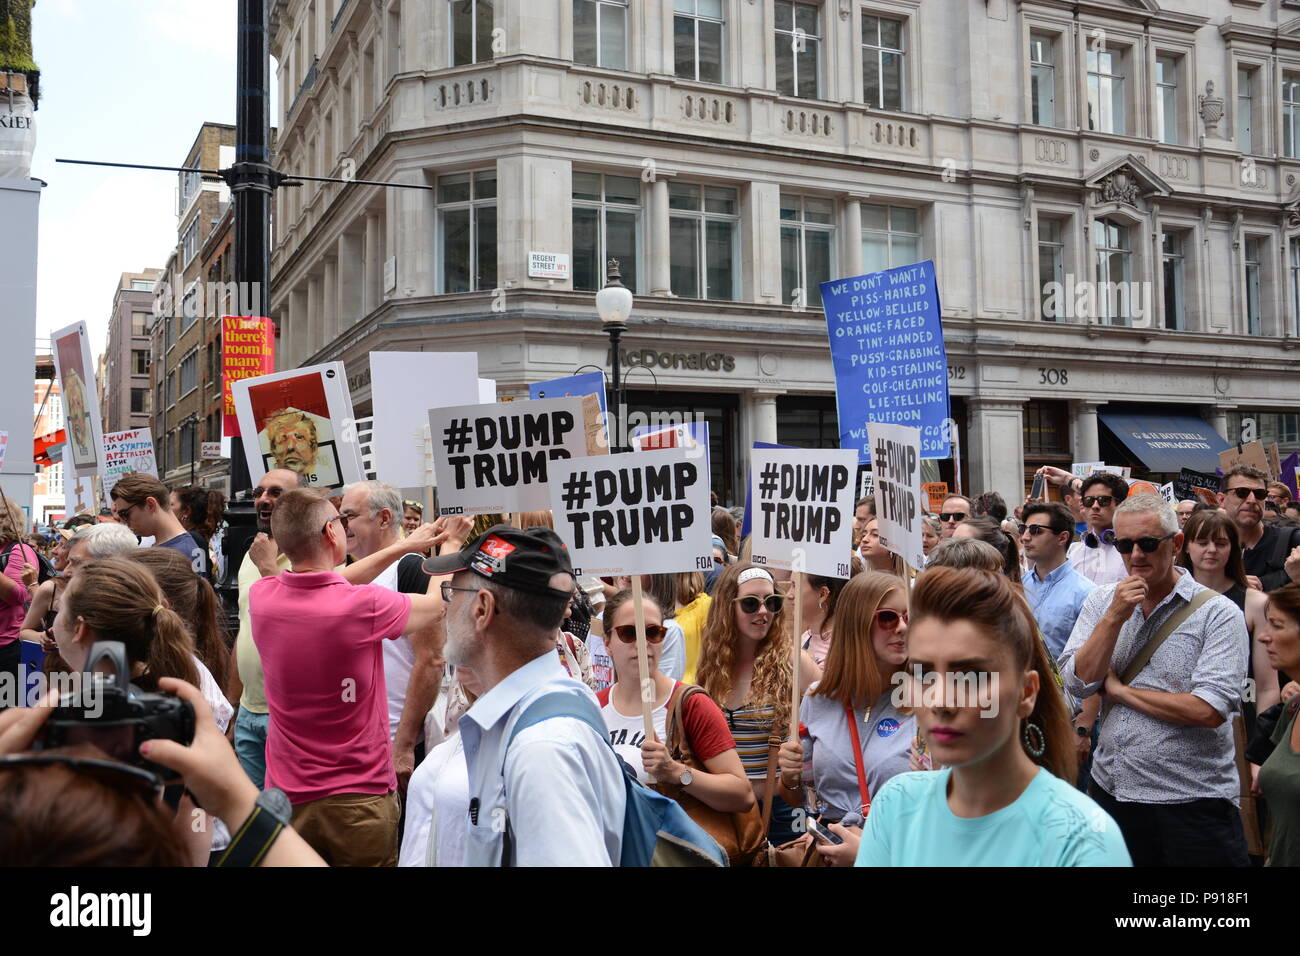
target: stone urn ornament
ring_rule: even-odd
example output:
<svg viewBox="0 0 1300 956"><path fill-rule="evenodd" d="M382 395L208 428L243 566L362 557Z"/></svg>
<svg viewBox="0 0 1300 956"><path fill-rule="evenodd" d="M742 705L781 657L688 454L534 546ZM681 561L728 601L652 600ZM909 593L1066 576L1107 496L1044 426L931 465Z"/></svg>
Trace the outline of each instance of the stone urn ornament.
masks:
<svg viewBox="0 0 1300 956"><path fill-rule="evenodd" d="M1217 127L1224 114L1224 100L1220 97L1214 97L1214 85L1212 80L1206 82L1206 92L1198 97L1199 105L1199 113L1205 126L1207 135L1217 135Z"/></svg>

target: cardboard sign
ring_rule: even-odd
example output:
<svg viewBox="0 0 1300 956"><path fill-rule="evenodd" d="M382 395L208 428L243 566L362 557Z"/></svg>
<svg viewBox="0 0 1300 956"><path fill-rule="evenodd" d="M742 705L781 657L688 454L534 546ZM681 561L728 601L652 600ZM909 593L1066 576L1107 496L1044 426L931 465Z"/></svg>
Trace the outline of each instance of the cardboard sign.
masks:
<svg viewBox="0 0 1300 956"><path fill-rule="evenodd" d="M1225 472L1235 465L1241 463L1257 469L1266 474L1272 474L1268 457L1262 442L1256 440L1249 443L1232 447L1219 454L1220 469Z"/></svg>
<svg viewBox="0 0 1300 956"><path fill-rule="evenodd" d="M860 499L874 495L874 486L872 470L868 467L864 467L860 466L860 481L858 497Z"/></svg>
<svg viewBox="0 0 1300 956"><path fill-rule="evenodd" d="M1279 480L1283 472L1278 444L1275 442L1265 447L1266 458L1269 464L1268 473L1273 480Z"/></svg>
<svg viewBox="0 0 1300 956"><path fill-rule="evenodd" d="M552 501L548 486L550 466L558 460L587 457L582 402L580 398L560 398L509 404L475 405L432 409L427 413L435 450L434 461L441 516L452 514L488 514L549 509Z"/></svg>
<svg viewBox="0 0 1300 956"><path fill-rule="evenodd" d="M362 467L366 480L377 480L377 475L374 468L373 453L373 416L366 416L355 420L356 435L361 455Z"/></svg>
<svg viewBox="0 0 1300 956"><path fill-rule="evenodd" d="M949 489L946 482L932 482L930 483L922 483L921 487L926 496L929 512L936 514L941 511L943 502L949 495Z"/></svg>
<svg viewBox="0 0 1300 956"><path fill-rule="evenodd" d="M583 413L587 446L587 454L591 456L608 453L609 447L606 425L607 414L605 377L603 372L598 371L535 383L529 386L530 400L577 397L583 399Z"/></svg>
<svg viewBox="0 0 1300 956"><path fill-rule="evenodd" d="M54 332L51 338L54 362L64 408L67 443L63 458L69 474L76 477L88 477L99 473L102 466L102 429L93 360L90 351L86 322L80 321Z"/></svg>
<svg viewBox="0 0 1300 956"><path fill-rule="evenodd" d="M479 378L478 383L479 390L478 395L478 400L479 404L492 404L497 402L497 384L495 380Z"/></svg>
<svg viewBox="0 0 1300 956"><path fill-rule="evenodd" d="M840 447L857 449L862 464L870 463L872 444L864 426L865 422L894 423L921 429L925 458L944 458L950 455L950 416L946 355L934 263L928 260L916 264L820 284L835 375Z"/></svg>
<svg viewBox="0 0 1300 956"><path fill-rule="evenodd" d="M673 573L710 570L713 566L709 474L699 459L689 459L687 449L671 449L555 461L551 463L550 502L558 533L569 549L576 573L598 575Z"/></svg>
<svg viewBox="0 0 1300 956"><path fill-rule="evenodd" d="M880 543L889 551L900 556L914 568L924 568L925 558L922 543L921 505L923 493L920 480L921 470L922 437L919 429L897 425L868 422L874 464L876 513Z"/></svg>
<svg viewBox="0 0 1300 956"><path fill-rule="evenodd" d="M272 321L265 317L239 316L222 316L222 342L223 419L222 436L227 437L239 437L241 433L232 390L233 382L243 379L272 374L275 370L275 329Z"/></svg>
<svg viewBox="0 0 1300 956"><path fill-rule="evenodd" d="M372 464L380 479L400 488L417 488L427 485L422 440L430 409L479 404L478 354L471 352L370 352L373 419Z"/></svg>
<svg viewBox="0 0 1300 956"><path fill-rule="evenodd" d="M1173 481L1160 486L1159 493L1165 502L1171 504L1176 504L1178 500L1174 487Z"/></svg>
<svg viewBox="0 0 1300 956"><path fill-rule="evenodd" d="M1195 500L1218 506L1217 496L1222 481L1218 476L1187 469L1182 469L1178 478L1172 482L1178 500Z"/></svg>
<svg viewBox="0 0 1300 956"><path fill-rule="evenodd" d="M310 488L335 488L364 479L351 400L343 364L336 362L234 381L232 392L247 450L247 459L251 483L255 486L268 471L278 468L290 470L305 477Z"/></svg>
<svg viewBox="0 0 1300 956"><path fill-rule="evenodd" d="M752 464L747 465L745 488L745 497L744 508L739 535L742 540L750 536L752 532L753 504L752 491ZM794 447L772 443L760 442L754 442L752 446L754 450L763 449L789 449Z"/></svg>
<svg viewBox="0 0 1300 956"><path fill-rule="evenodd" d="M1087 477L1096 468L1105 469L1105 462L1079 462L1071 464L1071 474L1075 477Z"/></svg>
<svg viewBox="0 0 1300 956"><path fill-rule="evenodd" d="M149 427L103 434L104 465L102 485L105 505L112 509L111 492L122 476L130 472L135 472L158 477L153 441Z"/></svg>
<svg viewBox="0 0 1300 956"><path fill-rule="evenodd" d="M779 450L757 449L753 452L750 497L754 507L751 538L754 564L823 576L846 578L850 576L854 498L853 480L857 465L856 450Z"/></svg>

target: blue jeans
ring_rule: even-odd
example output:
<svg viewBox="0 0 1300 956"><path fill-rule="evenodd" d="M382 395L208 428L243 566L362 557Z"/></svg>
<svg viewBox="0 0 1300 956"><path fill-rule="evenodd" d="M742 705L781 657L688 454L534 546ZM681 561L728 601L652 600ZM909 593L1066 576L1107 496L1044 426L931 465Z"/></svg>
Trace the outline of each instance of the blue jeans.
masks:
<svg viewBox="0 0 1300 956"><path fill-rule="evenodd" d="M256 714L240 707L236 721L234 740L234 748L242 768L259 790L263 789L266 769L265 749L269 723L269 714Z"/></svg>

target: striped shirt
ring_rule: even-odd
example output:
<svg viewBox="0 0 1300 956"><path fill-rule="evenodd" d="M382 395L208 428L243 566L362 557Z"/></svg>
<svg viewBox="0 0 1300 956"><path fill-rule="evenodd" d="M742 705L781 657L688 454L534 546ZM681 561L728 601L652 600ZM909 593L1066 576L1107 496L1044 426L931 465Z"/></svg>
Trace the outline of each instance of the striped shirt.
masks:
<svg viewBox="0 0 1300 956"><path fill-rule="evenodd" d="M724 709L737 751L748 778L764 779L767 774L769 743L775 717L775 709L772 705L760 706L746 704L735 710Z"/></svg>

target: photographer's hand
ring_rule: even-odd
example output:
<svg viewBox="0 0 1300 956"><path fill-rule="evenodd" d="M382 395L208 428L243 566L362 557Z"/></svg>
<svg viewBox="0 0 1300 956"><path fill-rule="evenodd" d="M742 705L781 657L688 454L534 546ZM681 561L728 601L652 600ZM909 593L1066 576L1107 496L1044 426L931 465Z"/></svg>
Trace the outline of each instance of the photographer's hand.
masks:
<svg viewBox="0 0 1300 956"><path fill-rule="evenodd" d="M51 690L35 707L12 707L0 714L0 756L21 753L30 750L33 742L55 708L58 701Z"/></svg>
<svg viewBox="0 0 1300 956"><path fill-rule="evenodd" d="M194 741L188 748L174 741L158 739L147 741L140 746L141 755L158 764L178 772L206 810L223 820L232 833L236 832L253 810L259 791L242 769L231 745L217 727L210 710L200 691L189 683L173 678L159 678L159 688L189 702L194 709L196 726ZM325 866L324 860L290 827L286 827L268 852L261 866Z"/></svg>

